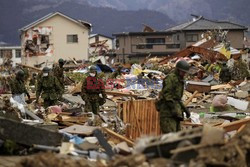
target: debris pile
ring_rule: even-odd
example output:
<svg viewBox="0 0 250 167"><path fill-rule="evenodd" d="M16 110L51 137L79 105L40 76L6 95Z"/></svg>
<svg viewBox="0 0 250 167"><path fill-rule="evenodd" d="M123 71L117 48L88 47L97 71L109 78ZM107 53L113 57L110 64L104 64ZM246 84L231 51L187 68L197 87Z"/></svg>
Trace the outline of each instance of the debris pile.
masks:
<svg viewBox="0 0 250 167"><path fill-rule="evenodd" d="M57 104L44 109L43 101L35 101L36 82L31 82L30 74L35 73L39 76L41 70L34 67L19 65L29 69L26 85L32 93L28 100L26 99L27 104L19 104L8 94L0 94L0 148L6 150L4 154L29 155L19 162L19 166L82 166L144 166L178 166L182 165L191 166L221 166L230 164L234 166L248 166L250 153L249 100L250 83L249 78L249 68L245 60L239 56L242 53L230 47L224 39L221 43L214 39L215 34L208 33L204 39L172 56L162 59L148 56L142 64L134 64L130 67L114 66L115 70L107 64L103 63L103 58L93 58L100 80L104 83L107 96L105 104L100 107L100 111L97 115L87 111L86 103L81 98L82 81L87 75L90 64L72 60L64 65L67 70L64 78L66 90ZM191 118L181 122L182 128L181 132L161 135L159 123L159 114L156 110L154 103L162 88L163 80L174 68L176 63L183 59L187 60L192 67L191 73L185 82L184 96L182 97L183 103L191 112ZM51 49L49 45L45 47L34 45L34 39L30 39L28 34L26 41L26 53L30 55L45 54ZM7 79L1 81L1 88L8 87ZM51 34L41 34L39 29L33 32L46 37ZM224 34L219 34L222 39Z"/></svg>

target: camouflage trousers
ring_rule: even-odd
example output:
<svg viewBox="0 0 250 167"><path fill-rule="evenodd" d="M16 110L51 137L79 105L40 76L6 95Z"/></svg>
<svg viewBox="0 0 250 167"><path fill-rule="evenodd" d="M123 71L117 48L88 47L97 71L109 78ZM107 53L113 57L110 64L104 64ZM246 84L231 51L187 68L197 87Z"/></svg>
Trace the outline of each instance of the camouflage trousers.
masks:
<svg viewBox="0 0 250 167"><path fill-rule="evenodd" d="M169 118L167 117L165 118L161 118L160 121L160 126L162 133L167 134L165 133L177 132L181 130L180 121L177 120L173 118Z"/></svg>
<svg viewBox="0 0 250 167"><path fill-rule="evenodd" d="M65 86L63 82L62 84L60 81L60 86L63 91L58 94L59 100L61 100L65 90Z"/></svg>
<svg viewBox="0 0 250 167"><path fill-rule="evenodd" d="M91 112L95 114L98 114L100 110L99 108L100 106L99 101L90 101L86 100L85 103L85 112Z"/></svg>

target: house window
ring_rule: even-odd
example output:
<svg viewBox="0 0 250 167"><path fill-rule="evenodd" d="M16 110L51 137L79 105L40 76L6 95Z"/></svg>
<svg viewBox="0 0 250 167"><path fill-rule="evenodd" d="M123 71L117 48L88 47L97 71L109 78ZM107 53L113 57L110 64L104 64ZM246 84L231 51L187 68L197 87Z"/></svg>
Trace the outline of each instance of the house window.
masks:
<svg viewBox="0 0 250 167"><path fill-rule="evenodd" d="M177 37L177 41L181 40L180 39L178 34Z"/></svg>
<svg viewBox="0 0 250 167"><path fill-rule="evenodd" d="M188 34L190 35L186 35L186 41L189 42L194 42L198 41L198 35L196 34Z"/></svg>
<svg viewBox="0 0 250 167"><path fill-rule="evenodd" d="M165 44L165 38L147 38L146 41L146 43L155 44Z"/></svg>
<svg viewBox="0 0 250 167"><path fill-rule="evenodd" d="M8 49L2 49L4 50L0 50L0 58L6 57L10 57L11 59L12 55L12 50Z"/></svg>
<svg viewBox="0 0 250 167"><path fill-rule="evenodd" d="M166 49L173 49L180 48L180 44L167 44L166 47Z"/></svg>
<svg viewBox="0 0 250 167"><path fill-rule="evenodd" d="M140 44L135 46L137 47L135 48L140 49L153 49L153 45L151 44Z"/></svg>
<svg viewBox="0 0 250 167"><path fill-rule="evenodd" d="M17 49L15 50L16 58L21 58L21 50L20 49Z"/></svg>
<svg viewBox="0 0 250 167"><path fill-rule="evenodd" d="M67 35L67 43L78 43L78 35Z"/></svg>

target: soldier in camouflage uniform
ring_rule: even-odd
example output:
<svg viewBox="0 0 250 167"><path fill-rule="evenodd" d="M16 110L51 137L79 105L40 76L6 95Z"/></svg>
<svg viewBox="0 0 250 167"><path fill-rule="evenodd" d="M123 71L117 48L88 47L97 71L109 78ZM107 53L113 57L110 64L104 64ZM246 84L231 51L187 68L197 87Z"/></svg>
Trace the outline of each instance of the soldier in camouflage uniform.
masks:
<svg viewBox="0 0 250 167"><path fill-rule="evenodd" d="M64 90L64 68L63 70L64 61L63 59L59 59L58 61L58 65L55 65L54 69L53 67L53 73L54 75L58 80L60 84L62 89ZM60 99L62 96L62 94L60 94Z"/></svg>
<svg viewBox="0 0 250 167"><path fill-rule="evenodd" d="M103 80L97 77L97 70L95 66L91 66L89 72L89 76L83 80L83 82L81 90L81 96L82 98L85 102L85 112L93 112L94 114L98 114L99 112L99 107L105 103L106 101L107 95L106 97L105 90Z"/></svg>
<svg viewBox="0 0 250 167"><path fill-rule="evenodd" d="M185 112L188 118L190 117L190 113L185 107L181 100L181 99L183 95L184 86L184 82L183 80L185 75L189 70L189 65L186 61L182 60L176 64L176 68L174 71L167 75L165 79L164 79L162 91L161 91L159 96L159 100L156 101L156 108L160 113L160 123L161 131L164 133L176 132L180 130L181 130L180 123L184 119L183 112Z"/></svg>
<svg viewBox="0 0 250 167"><path fill-rule="evenodd" d="M57 103L59 96L62 92L63 91L61 86L59 82L56 77L54 77L51 73L50 75L50 70L48 67L44 67L43 70L42 76L37 80L36 100L37 103L39 99L40 94L44 101L44 107L47 108L47 107L55 105Z"/></svg>
<svg viewBox="0 0 250 167"><path fill-rule="evenodd" d="M220 72L219 76L220 80L224 83L226 82L230 82L231 80L231 74L230 70L227 66L225 62L223 62L223 64L221 65L223 65Z"/></svg>
<svg viewBox="0 0 250 167"><path fill-rule="evenodd" d="M14 99L14 100L18 99L20 100L16 100L20 103L25 104L25 100L24 95L28 95L27 96L30 101L30 96L25 86L24 79L25 75L24 71L21 70L17 71L16 76L16 77L11 80L9 85L10 85L11 92Z"/></svg>
<svg viewBox="0 0 250 167"><path fill-rule="evenodd" d="M112 73L110 78L112 79L116 79L117 77L122 75L122 72L121 71L123 67L120 63L117 68L117 70Z"/></svg>

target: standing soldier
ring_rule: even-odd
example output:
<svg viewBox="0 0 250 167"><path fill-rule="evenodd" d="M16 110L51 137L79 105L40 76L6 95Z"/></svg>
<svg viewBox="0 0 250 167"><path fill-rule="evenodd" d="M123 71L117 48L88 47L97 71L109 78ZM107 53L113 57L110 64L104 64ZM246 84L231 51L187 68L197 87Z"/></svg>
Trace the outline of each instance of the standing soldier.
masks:
<svg viewBox="0 0 250 167"><path fill-rule="evenodd" d="M231 80L231 74L230 70L227 66L226 62L223 62L221 70L219 76L220 80L224 83L230 82Z"/></svg>
<svg viewBox="0 0 250 167"><path fill-rule="evenodd" d="M60 58L58 61L58 64L60 65L56 65L53 69L54 76L58 79L59 82L62 89L63 91L64 89L64 71L63 66L64 64L64 60ZM61 93L59 98L63 97L62 96L62 95Z"/></svg>
<svg viewBox="0 0 250 167"><path fill-rule="evenodd" d="M16 77L12 80L10 82L10 86L13 99L18 102L22 104L26 104L25 99L25 95L27 95L27 96L30 101L30 96L25 86L24 81L25 74L24 71L20 70L18 70L16 74Z"/></svg>
<svg viewBox="0 0 250 167"><path fill-rule="evenodd" d="M44 101L44 107L46 108L48 107L56 104L58 100L59 96L62 92L63 91L59 82L56 77L54 77L51 73L50 75L50 70L48 67L44 67L42 71L43 72L41 77L38 79L37 84L36 98L36 102L38 102L40 94Z"/></svg>
<svg viewBox="0 0 250 167"><path fill-rule="evenodd" d="M97 77L97 70L95 66L91 66L89 70L89 74L88 77L83 80L83 82L81 92L81 96L82 98L85 102L85 111L87 112L91 112L95 114L98 114L99 112L99 107L105 103L106 101L106 96L104 88L104 84L102 80Z"/></svg>
<svg viewBox="0 0 250 167"><path fill-rule="evenodd" d="M123 75L122 74L121 70L122 70L123 67L120 63L117 67L117 70L112 73L110 78L115 79L119 76Z"/></svg>
<svg viewBox="0 0 250 167"><path fill-rule="evenodd" d="M189 65L186 61L182 60L178 62L177 62L175 70L171 73L164 79L162 91L160 92L159 99L156 103L156 108L160 113L160 123L161 131L164 133L176 132L180 130L181 130L180 123L180 122L184 120L183 112L185 112L188 119L190 117L190 113L186 108L182 102L181 99L183 95L184 85L184 78L185 74L189 71Z"/></svg>

